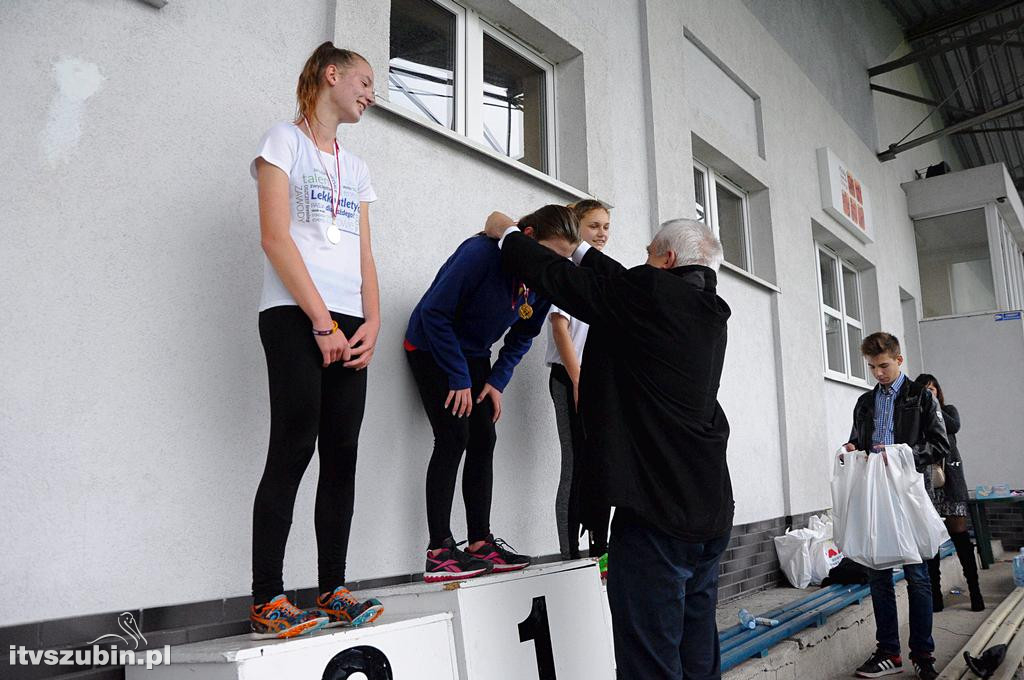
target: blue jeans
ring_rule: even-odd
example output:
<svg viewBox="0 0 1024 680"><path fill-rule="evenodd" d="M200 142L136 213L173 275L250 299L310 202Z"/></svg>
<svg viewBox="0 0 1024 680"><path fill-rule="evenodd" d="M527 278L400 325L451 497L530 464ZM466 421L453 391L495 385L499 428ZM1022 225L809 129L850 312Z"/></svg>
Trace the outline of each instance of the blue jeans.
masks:
<svg viewBox="0 0 1024 680"><path fill-rule="evenodd" d="M629 516L629 512L617 511L613 520L609 548L608 596L612 617L617 676L621 680L710 680L721 678L719 640L715 617L719 563L729 539L727 535L703 542L685 542Z"/></svg>
<svg viewBox="0 0 1024 680"><path fill-rule="evenodd" d="M910 564L903 567L908 590L909 608L909 647L911 657L930 657L935 647L932 635L932 596L929 576L926 564ZM869 570L870 588L876 625L876 638L879 651L892 655L900 655L901 650L895 593L891 570Z"/></svg>

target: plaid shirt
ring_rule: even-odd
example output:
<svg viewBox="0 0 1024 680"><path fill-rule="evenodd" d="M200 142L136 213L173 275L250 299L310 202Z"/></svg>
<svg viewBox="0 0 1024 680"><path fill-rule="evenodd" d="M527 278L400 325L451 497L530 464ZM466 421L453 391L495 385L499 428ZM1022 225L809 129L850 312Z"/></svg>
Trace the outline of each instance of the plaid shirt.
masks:
<svg viewBox="0 0 1024 680"><path fill-rule="evenodd" d="M875 391L875 406L873 440L873 444L895 445L893 430L894 402L896 396L902 387L906 379L905 374L900 373L897 379L889 386L879 385Z"/></svg>

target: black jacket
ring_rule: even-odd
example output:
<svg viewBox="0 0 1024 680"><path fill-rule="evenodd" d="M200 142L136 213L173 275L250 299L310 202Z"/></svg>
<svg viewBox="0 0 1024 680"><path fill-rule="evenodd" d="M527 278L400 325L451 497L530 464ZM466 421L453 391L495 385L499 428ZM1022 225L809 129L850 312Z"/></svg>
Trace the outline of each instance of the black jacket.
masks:
<svg viewBox="0 0 1024 680"><path fill-rule="evenodd" d="M716 294L716 273L707 267L685 266L667 271L644 265L628 269L592 248L578 267L522 234L511 232L505 239L502 250L503 264L573 316L591 324L582 360L580 384L580 411L587 437L586 463L581 473L582 514L585 524L589 510L615 506L680 539L697 542L720 536L731 530L734 505L726 454L729 426L717 398L726 345L729 306Z"/></svg>
<svg viewBox="0 0 1024 680"><path fill-rule="evenodd" d="M965 502L969 500L969 496L963 468L961 455L958 448L956 435L961 427L960 415L956 407L951 404L947 404L941 407L944 419L949 446L949 453L946 459L946 482L943 488L943 500L947 502Z"/></svg>
<svg viewBox="0 0 1024 680"><path fill-rule="evenodd" d="M928 465L942 461L948 455L949 446L943 417L936 399L929 390L907 378L894 399L893 428L893 441L898 444L906 444L912 448L917 469L922 473ZM856 449L871 452L873 443L875 404L875 395L880 386L876 385L873 389L860 396L854 408L852 429L849 442L855 445Z"/></svg>

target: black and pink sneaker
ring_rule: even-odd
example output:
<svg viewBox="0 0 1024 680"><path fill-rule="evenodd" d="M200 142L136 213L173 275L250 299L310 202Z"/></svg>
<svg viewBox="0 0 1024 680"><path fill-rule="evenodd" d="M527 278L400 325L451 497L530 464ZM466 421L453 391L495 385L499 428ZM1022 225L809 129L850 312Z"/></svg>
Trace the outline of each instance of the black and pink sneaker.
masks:
<svg viewBox="0 0 1024 680"><path fill-rule="evenodd" d="M424 579L427 583L452 581L470 578L491 572L495 568L492 563L472 556L457 548L453 539L449 538L444 541L440 550L436 555L431 556L431 550L427 551Z"/></svg>
<svg viewBox="0 0 1024 680"><path fill-rule="evenodd" d="M527 567L530 563L530 557L515 553L509 544L502 539L493 537L493 534L489 534L480 548L476 551L466 551L467 555L493 564L493 571L497 573L518 570Z"/></svg>

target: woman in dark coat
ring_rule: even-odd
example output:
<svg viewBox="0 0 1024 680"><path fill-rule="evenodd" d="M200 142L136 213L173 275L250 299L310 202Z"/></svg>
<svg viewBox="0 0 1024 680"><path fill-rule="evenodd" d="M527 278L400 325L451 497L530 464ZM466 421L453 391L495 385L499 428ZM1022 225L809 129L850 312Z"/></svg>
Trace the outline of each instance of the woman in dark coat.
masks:
<svg viewBox="0 0 1024 680"><path fill-rule="evenodd" d="M932 484L927 485L930 497L938 513L943 517L963 570L969 591L972 611L984 611L985 605L979 586L977 564L972 544L967 531L967 509L968 493L961 459L956 440L956 434L960 429L960 417L956 407L945 402L942 389L934 376L929 374L920 374L914 382L924 386L936 396L941 408L950 446L950 450L945 462L945 484L938 488L932 488ZM940 577L940 559L938 555L928 561L933 595L933 611L938 612L943 609L943 596Z"/></svg>

